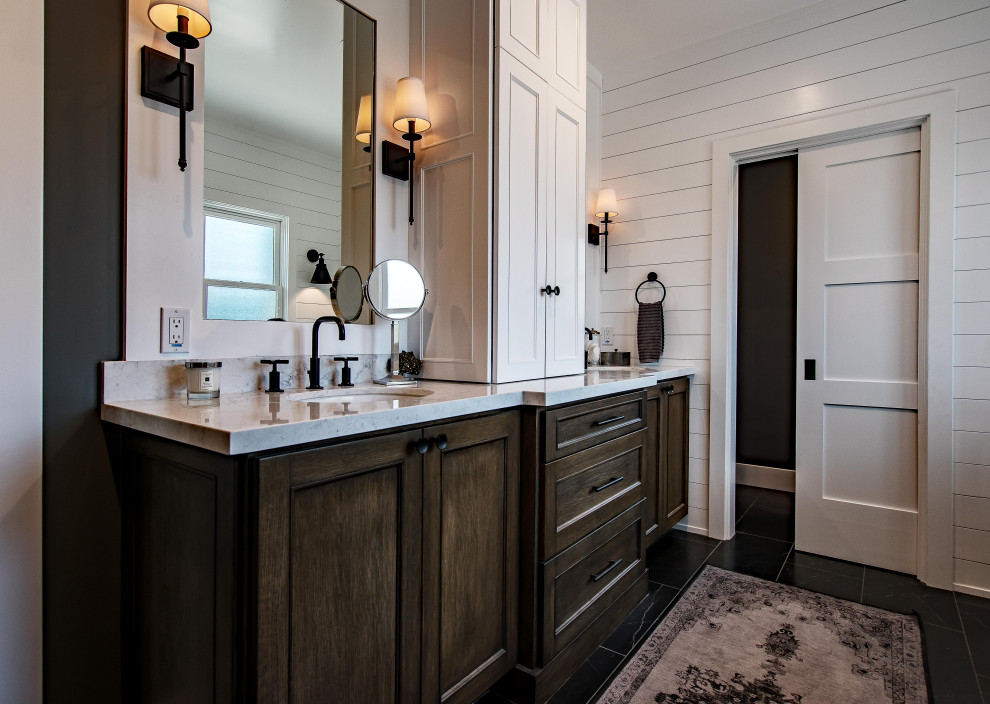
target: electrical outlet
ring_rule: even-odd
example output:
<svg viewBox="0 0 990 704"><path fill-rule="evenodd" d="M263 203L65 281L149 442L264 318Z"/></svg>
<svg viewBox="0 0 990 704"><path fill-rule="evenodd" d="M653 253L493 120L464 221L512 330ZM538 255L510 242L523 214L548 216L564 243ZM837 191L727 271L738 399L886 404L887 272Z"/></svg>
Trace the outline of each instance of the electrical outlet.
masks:
<svg viewBox="0 0 990 704"><path fill-rule="evenodd" d="M189 309L169 308L162 307L161 312L161 353L165 354L176 353L188 353L190 336L189 319Z"/></svg>
<svg viewBox="0 0 990 704"><path fill-rule="evenodd" d="M601 341L601 346L608 346L613 344L614 331L613 327L609 326L605 326L602 330Z"/></svg>

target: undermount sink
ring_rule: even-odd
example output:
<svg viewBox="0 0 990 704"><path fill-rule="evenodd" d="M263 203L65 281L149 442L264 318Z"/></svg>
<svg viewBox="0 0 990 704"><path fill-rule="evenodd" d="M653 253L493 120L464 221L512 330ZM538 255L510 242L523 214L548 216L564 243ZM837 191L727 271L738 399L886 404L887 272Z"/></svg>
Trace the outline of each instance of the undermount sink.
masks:
<svg viewBox="0 0 990 704"><path fill-rule="evenodd" d="M368 403L397 401L404 399L425 397L432 394L432 390L417 388L395 388L389 389L385 387L371 388L342 388L304 392L294 394L287 396L286 400L311 403Z"/></svg>

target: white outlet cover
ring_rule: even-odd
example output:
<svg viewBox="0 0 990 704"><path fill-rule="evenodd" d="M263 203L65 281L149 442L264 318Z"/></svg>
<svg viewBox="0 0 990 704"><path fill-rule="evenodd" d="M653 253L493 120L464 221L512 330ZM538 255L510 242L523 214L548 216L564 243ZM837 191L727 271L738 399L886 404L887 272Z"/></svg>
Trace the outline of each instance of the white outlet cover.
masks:
<svg viewBox="0 0 990 704"><path fill-rule="evenodd" d="M614 334L612 326L603 327L601 342L602 345L609 345L613 344L613 338Z"/></svg>
<svg viewBox="0 0 990 704"><path fill-rule="evenodd" d="M190 339L190 310L183 308L170 308L162 307L160 323L161 328L160 339L160 352L164 354L189 353Z"/></svg>

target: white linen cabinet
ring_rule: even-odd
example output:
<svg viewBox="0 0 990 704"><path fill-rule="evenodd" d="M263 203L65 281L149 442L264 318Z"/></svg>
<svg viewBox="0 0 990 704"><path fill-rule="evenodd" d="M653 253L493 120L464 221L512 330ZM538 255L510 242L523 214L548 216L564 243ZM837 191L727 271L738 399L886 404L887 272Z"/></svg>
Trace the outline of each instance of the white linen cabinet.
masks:
<svg viewBox="0 0 990 704"><path fill-rule="evenodd" d="M411 0L410 73L424 77L434 123L417 158L419 215L410 236L410 260L422 270L430 295L410 340L420 348L426 378L499 383L583 372L585 145L585 0L503 0L495 5L479 0Z"/></svg>

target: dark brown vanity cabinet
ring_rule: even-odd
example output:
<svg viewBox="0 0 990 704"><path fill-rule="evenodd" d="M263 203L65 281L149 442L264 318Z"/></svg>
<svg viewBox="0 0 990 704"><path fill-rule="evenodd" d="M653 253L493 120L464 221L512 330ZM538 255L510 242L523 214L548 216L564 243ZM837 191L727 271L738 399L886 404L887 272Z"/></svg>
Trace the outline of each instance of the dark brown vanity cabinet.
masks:
<svg viewBox="0 0 990 704"><path fill-rule="evenodd" d="M230 458L125 431L122 437L121 473L125 475L125 549L130 599L125 600L126 646L133 660L127 701L347 703L472 702L516 663L518 610L520 413L509 412L276 455Z"/></svg>
<svg viewBox="0 0 990 704"><path fill-rule="evenodd" d="M647 391L647 413L650 427L657 429L649 433L647 453L650 470L647 474L646 489L646 538L648 547L686 516L688 511L689 457L689 440L690 380L686 377L661 382Z"/></svg>

